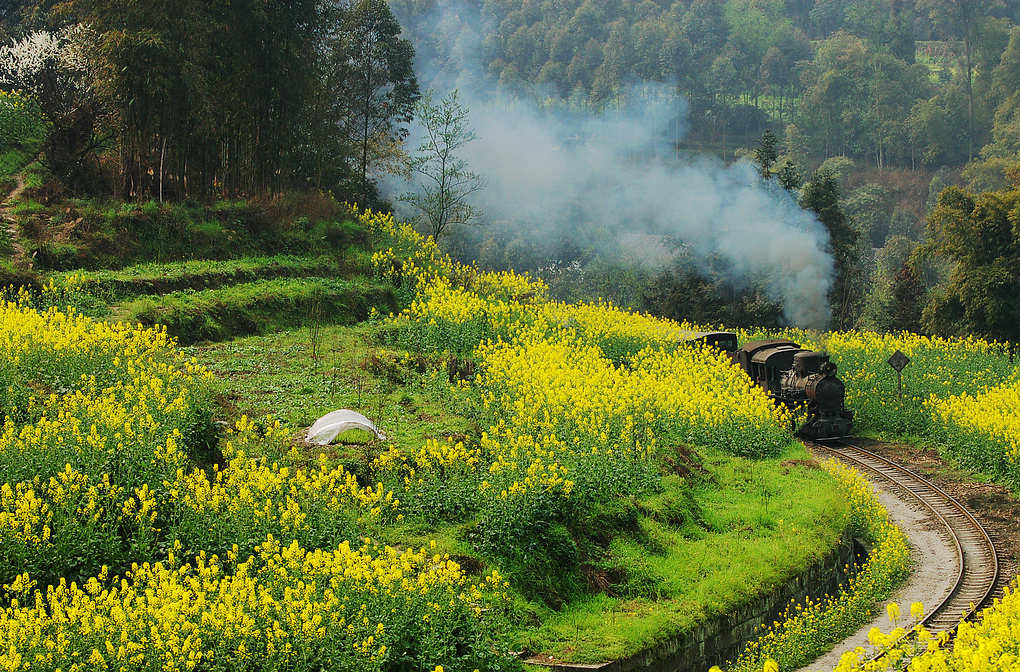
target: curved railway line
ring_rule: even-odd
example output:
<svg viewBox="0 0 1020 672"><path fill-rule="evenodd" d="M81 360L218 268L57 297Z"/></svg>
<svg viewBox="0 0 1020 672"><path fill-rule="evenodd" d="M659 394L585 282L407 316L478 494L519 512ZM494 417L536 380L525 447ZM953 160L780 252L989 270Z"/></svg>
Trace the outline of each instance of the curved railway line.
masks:
<svg viewBox="0 0 1020 672"><path fill-rule="evenodd" d="M920 502L944 527L956 548L958 573L953 588L943 601L931 608L921 622L932 633L948 632L952 634L961 621L969 618L991 598L998 578L999 566L995 547L987 532L978 520L958 501L939 487L902 466L874 453L844 441L811 444L814 450L830 454L841 460L892 483L895 488Z"/></svg>

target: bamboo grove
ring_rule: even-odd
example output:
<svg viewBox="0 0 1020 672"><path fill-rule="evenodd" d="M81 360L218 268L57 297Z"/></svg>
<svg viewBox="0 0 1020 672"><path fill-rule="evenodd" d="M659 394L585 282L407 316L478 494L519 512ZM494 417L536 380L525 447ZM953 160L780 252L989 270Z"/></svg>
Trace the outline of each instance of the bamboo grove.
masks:
<svg viewBox="0 0 1020 672"><path fill-rule="evenodd" d="M108 189L121 197L174 199L278 193L286 189L332 189L342 185L350 194L375 195L369 179L374 164L402 134L419 91L412 68L413 49L383 0L267 3L233 0L229 2L124 3L104 0L69 0L41 13L28 11L0 55L0 74L5 86L31 94L52 126L43 149L54 172L71 188L100 193Z"/></svg>

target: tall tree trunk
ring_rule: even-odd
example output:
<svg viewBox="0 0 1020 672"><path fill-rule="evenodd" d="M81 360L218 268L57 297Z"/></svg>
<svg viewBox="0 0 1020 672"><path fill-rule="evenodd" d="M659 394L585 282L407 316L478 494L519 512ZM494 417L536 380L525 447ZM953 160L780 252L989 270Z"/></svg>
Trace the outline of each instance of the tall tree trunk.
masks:
<svg viewBox="0 0 1020 672"><path fill-rule="evenodd" d="M966 81L968 101L968 160L973 159L974 129L974 104L973 81L973 68L971 50L971 35L970 37L971 28L969 20L965 25L965 41L964 39L965 53Z"/></svg>
<svg viewBox="0 0 1020 672"><path fill-rule="evenodd" d="M164 201L164 165L167 140L164 135L161 149L159 171L159 201L162 205Z"/></svg>

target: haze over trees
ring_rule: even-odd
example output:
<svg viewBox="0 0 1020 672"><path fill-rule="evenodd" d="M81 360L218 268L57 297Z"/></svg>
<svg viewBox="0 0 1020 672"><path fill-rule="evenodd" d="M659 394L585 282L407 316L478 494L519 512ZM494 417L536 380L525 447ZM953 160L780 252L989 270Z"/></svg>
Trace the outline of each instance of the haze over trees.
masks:
<svg viewBox="0 0 1020 672"><path fill-rule="evenodd" d="M636 82L658 82L676 101L659 149L635 148L633 162L640 164L643 151L661 151L680 165L704 154L755 162L769 189L788 191L826 227L835 264L830 300L834 325L945 331L961 326L1011 339L1007 240L996 254L982 256L952 243L965 228L994 226L987 203L1010 203L1020 147L1020 0L323 0L148 3L122 0L20 0L0 6L0 86L22 92L46 119L40 158L69 194L160 201L266 196L293 190L331 191L337 198L386 207L398 195L378 186L387 173L410 169L441 176L437 192L415 192L424 226L454 252L488 267L512 266L545 274L560 298L602 294L636 308L707 322L779 324L784 310L757 282L735 283L724 259L692 257L686 241L666 239L654 250L669 260L649 268L633 262L633 249L607 253L605 223L579 220L577 211L549 213L565 222L561 234L540 242L521 222L473 216L483 168L454 162L435 172L442 142L423 154L407 136L416 116L426 129L430 116L418 93L440 72L457 74L464 105L491 91L535 104L566 119L625 109ZM451 167L462 172L457 194L442 190ZM435 22L438 10L452 11L460 23L444 27ZM587 141L580 129L559 139L564 147Z"/></svg>
<svg viewBox="0 0 1020 672"><path fill-rule="evenodd" d="M908 244L912 250L929 238L925 221L941 190L954 183L976 192L1008 189L1007 171L1020 157L1020 28L1020 2L1010 0L678 0L674 2L565 0L556 1L488 0L454 3L444 0L392 0L391 5L413 43L429 53L429 73L463 72L492 79L503 91L576 110L614 109L622 104L635 80L672 84L685 102L686 134L679 138L678 151L714 152L728 160L753 154L764 132L774 139L763 174L798 192L804 177L822 166L831 170L838 191L839 208L857 241L846 259L837 260L837 277L848 278L834 309L839 323L880 328L922 328L912 297L949 282L947 274L898 264L893 270L881 266L878 260L900 254L886 246ZM677 283L671 288L640 273L622 274L629 287L588 277L596 285L621 288L618 296L649 309L709 319L732 312L723 296L754 296L754 288L724 290L710 262L689 267L671 267L666 274ZM480 36L481 75L464 58L463 41L438 32L432 19L437 8L455 6L462 17L458 35L473 25ZM553 256L585 265L592 259L582 245ZM480 240L468 249L491 255L494 246ZM511 249L526 250L529 242L510 238ZM890 313L904 303L907 317ZM769 321L767 310L755 319Z"/></svg>

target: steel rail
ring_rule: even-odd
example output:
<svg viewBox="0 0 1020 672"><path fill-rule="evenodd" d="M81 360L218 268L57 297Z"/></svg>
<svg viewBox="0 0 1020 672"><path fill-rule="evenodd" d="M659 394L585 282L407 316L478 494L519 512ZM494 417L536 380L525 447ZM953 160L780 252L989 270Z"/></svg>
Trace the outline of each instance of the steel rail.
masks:
<svg viewBox="0 0 1020 672"><path fill-rule="evenodd" d="M959 623L972 617L992 597L999 574L998 558L993 542L985 529L966 507L938 486L900 465L861 447L839 440L836 446L818 443L813 445L847 462L859 465L913 496L941 522L952 540L957 554L958 575L951 592L937 605L928 612L920 623L931 633L947 632L952 635Z"/></svg>

